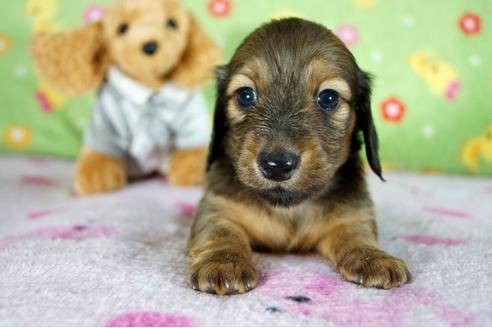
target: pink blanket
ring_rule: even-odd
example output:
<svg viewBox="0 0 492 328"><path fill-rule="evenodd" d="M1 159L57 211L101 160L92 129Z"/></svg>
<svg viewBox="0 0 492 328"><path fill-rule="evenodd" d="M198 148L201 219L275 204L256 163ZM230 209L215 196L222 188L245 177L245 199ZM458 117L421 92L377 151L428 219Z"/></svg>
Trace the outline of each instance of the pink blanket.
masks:
<svg viewBox="0 0 492 328"><path fill-rule="evenodd" d="M85 198L77 197L70 191L73 163L39 158L0 157L0 325L171 326L216 325L222 326L281 325L297 326L324 325L443 325L492 325L492 179L436 176L398 173L386 173L387 184L370 177L370 183L379 214L380 243L385 250L409 261L415 280L409 285L389 291L362 288L341 280L329 265L316 255L304 256L255 255L255 260L262 272L261 285L251 292L241 296L221 297L199 293L187 287L184 274L189 261L185 254L185 244L193 213L202 190L173 188L158 178L134 184L120 192Z"/></svg>

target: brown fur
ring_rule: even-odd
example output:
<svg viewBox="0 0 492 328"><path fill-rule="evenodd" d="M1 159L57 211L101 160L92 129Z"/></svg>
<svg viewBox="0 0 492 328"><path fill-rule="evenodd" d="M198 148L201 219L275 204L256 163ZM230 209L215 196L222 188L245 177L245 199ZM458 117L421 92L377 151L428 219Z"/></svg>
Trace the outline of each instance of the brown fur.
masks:
<svg viewBox="0 0 492 328"><path fill-rule="evenodd" d="M34 62L39 72L48 83L64 93L71 95L78 95L83 94L96 87L100 84L111 62L107 54L107 47L106 42L102 36L103 32L103 23L97 22L71 32L61 33L41 33L35 36L31 44L31 51ZM67 72L73 72L73 74L67 74Z"/></svg>
<svg viewBox="0 0 492 328"><path fill-rule="evenodd" d="M188 243L188 248L192 261L189 271L190 284L196 289L221 295L246 292L258 284L258 273L251 259L252 250L283 252L305 252L316 251L330 262L345 279L367 287L390 288L409 282L410 274L405 263L380 250L377 245L376 215L367 188L362 164L359 154L359 133L364 135L367 157L372 168L381 178L381 171L377 151L377 135L371 118L369 76L359 69L352 55L336 36L322 26L299 19L286 19L267 24L252 33L238 49L228 65L220 69L218 75L218 92L214 124L214 134L210 149L206 190L197 212ZM259 153L277 149L298 153L301 159L299 168L289 180L278 182L266 179L258 167ZM328 113L321 110L314 99L323 88L333 88L340 94L341 102L336 111ZM235 91L242 87L254 87L258 95L258 103L248 110L241 109L236 102Z"/></svg>
<svg viewBox="0 0 492 328"><path fill-rule="evenodd" d="M207 150L202 148L194 148L190 149L178 149L174 151L171 158L170 169L173 174L169 178L169 182L172 184L177 184L183 186L194 186L203 182L205 174L205 166L207 154Z"/></svg>
<svg viewBox="0 0 492 328"><path fill-rule="evenodd" d="M74 185L76 192L81 195L89 195L107 191L116 190L121 188L127 184L127 175L126 168L123 162L117 158L94 151L84 146L77 161Z"/></svg>
<svg viewBox="0 0 492 328"><path fill-rule="evenodd" d="M31 52L34 62L43 78L54 87L68 94L81 95L94 89L102 82L110 65L115 64L129 76L150 88L157 90L167 81L173 80L182 87L192 89L201 86L210 78L214 68L220 61L220 50L199 25L194 17L176 0L117 0L113 6L107 11L103 21L90 24L74 31L62 33L41 33L35 36L31 45ZM81 152L75 179L76 189L82 194L92 194L122 188L126 183L126 178L111 182L111 177L121 175L122 159L101 154L87 148ZM173 183L179 185L199 184L203 176L204 154L207 150L203 149L179 150L173 156L169 179ZM151 40L158 40L159 49L154 56L144 56L141 51L142 44ZM129 27L123 38L117 34L118 27L125 22ZM175 20L178 28L172 29L166 27L169 17ZM116 165L107 165L109 157L111 163L120 162Z"/></svg>

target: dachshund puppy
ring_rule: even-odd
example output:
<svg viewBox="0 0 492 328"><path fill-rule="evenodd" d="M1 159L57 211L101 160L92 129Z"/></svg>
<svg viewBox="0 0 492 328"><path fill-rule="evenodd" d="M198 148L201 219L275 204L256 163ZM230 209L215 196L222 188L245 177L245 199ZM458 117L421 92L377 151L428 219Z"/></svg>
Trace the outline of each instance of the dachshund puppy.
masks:
<svg viewBox="0 0 492 328"><path fill-rule="evenodd" d="M372 170L382 179L377 136L370 109L370 78L358 66L352 54L332 32L320 25L296 17L272 22L257 29L239 47L228 65L218 70L218 93L214 122L214 130L209 152L206 190L197 212L188 243L188 250L192 260L189 270L189 281L192 287L201 291L222 295L247 292L257 285L259 274L252 261L252 250L264 250L276 252L301 252L316 251L330 262L345 279L363 286L388 289L402 285L412 278L405 262L386 253L378 247L375 210L367 189L363 167L359 154L361 133L364 138L367 157Z"/></svg>

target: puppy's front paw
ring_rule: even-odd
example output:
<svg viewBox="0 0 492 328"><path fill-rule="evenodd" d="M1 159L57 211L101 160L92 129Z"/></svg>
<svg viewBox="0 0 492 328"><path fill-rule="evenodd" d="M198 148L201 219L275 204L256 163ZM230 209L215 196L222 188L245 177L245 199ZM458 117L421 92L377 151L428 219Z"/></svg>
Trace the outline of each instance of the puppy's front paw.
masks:
<svg viewBox="0 0 492 328"><path fill-rule="evenodd" d="M258 272L249 259L239 252L217 251L202 256L192 263L189 272L189 280L192 288L205 292L221 295L226 295L244 293L256 287L258 283Z"/></svg>
<svg viewBox="0 0 492 328"><path fill-rule="evenodd" d="M347 280L361 285L365 287L372 287L388 289L401 286L411 280L411 274L405 262L388 254L381 250L373 248L357 248L347 253L337 264L337 271Z"/></svg>

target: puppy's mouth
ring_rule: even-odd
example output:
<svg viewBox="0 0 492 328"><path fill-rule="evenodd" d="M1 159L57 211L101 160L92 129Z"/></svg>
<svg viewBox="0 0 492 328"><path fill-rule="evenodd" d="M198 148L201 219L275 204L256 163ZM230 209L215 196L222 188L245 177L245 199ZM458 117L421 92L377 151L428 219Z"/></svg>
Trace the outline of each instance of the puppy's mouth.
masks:
<svg viewBox="0 0 492 328"><path fill-rule="evenodd" d="M285 189L281 187L276 187L271 189L258 191L259 196L264 200L270 205L276 207L292 207L298 205L312 196L313 192L306 192L292 191Z"/></svg>

